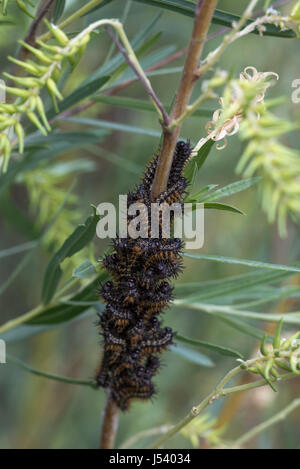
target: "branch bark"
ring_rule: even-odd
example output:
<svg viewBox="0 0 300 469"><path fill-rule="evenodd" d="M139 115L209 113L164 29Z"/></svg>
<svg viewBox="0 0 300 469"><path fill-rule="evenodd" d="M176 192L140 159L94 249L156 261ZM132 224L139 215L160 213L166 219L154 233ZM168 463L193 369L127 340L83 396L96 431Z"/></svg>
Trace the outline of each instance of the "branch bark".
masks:
<svg viewBox="0 0 300 469"><path fill-rule="evenodd" d="M34 19L27 34L24 41L30 45L35 47L35 42L36 36L39 26L41 22L50 12L54 2L54 0L42 0L38 8L35 20ZM30 53L23 45L19 53L20 60L25 60Z"/></svg>
<svg viewBox="0 0 300 469"><path fill-rule="evenodd" d="M182 115L188 105L194 87L199 77L196 72L203 48L208 30L211 23L212 17L217 4L217 0L198 0L195 11L195 18L192 36L190 41L182 75L178 90L170 116L171 123ZM156 173L153 184L152 191L152 198L155 199L159 194L165 190L167 183L172 163L172 159L178 137L181 129L181 125L177 125L171 132L168 128L163 130L163 140Z"/></svg>
<svg viewBox="0 0 300 469"><path fill-rule="evenodd" d="M103 416L103 420L102 427L100 443L100 449L112 449L114 446L115 439L118 427L119 414L119 410L118 408L112 399L109 390L107 393L106 404Z"/></svg>

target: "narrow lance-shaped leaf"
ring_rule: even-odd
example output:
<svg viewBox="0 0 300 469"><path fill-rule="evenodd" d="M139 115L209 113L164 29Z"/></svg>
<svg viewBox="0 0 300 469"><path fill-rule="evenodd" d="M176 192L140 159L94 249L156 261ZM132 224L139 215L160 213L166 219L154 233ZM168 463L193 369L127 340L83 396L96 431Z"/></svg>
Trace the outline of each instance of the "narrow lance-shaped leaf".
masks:
<svg viewBox="0 0 300 469"><path fill-rule="evenodd" d="M174 353L195 364L206 367L212 367L215 365L214 364L210 358L203 354L197 351L190 348L184 346L180 344L178 344L170 346L170 350Z"/></svg>
<svg viewBox="0 0 300 469"><path fill-rule="evenodd" d="M265 269L276 270L288 272L293 272L297 273L300 272L300 267L292 266L288 266L277 264L266 263L262 262L249 260L245 259L241 259L229 257L220 256L206 255L187 253L183 253L184 256L196 259L203 260L207 260L211 261L231 264L242 265L250 267Z"/></svg>
<svg viewBox="0 0 300 469"><path fill-rule="evenodd" d="M194 18L195 12L195 3L185 0L135 0L133 1L146 4L150 6L154 6L172 11L189 17ZM240 16L218 10L215 10L212 22L219 25L225 26L231 29L232 27L232 23L236 23L240 20ZM281 30L281 28L273 25L265 25L264 36L272 36L286 38L295 38L296 34L294 31L289 29L285 30ZM259 34L259 31L256 30L252 32L255 34ZM246 24L249 25L253 21L249 20Z"/></svg>
<svg viewBox="0 0 300 469"><path fill-rule="evenodd" d="M215 203L204 203L204 208L207 209L214 209L222 211L227 211L235 213L244 215L244 212L237 208L233 206L227 204Z"/></svg>
<svg viewBox="0 0 300 469"><path fill-rule="evenodd" d="M93 206L94 213L86 220L85 224L77 227L71 235L67 239L57 253L53 256L48 265L44 278L42 292L42 300L44 304L48 304L52 298L55 292L62 275L62 270L60 265L65 258L71 257L86 246L93 238L95 234L96 226L100 218L96 213L96 210Z"/></svg>
<svg viewBox="0 0 300 469"><path fill-rule="evenodd" d="M60 118L58 119L68 122L72 122L74 123L103 128L106 129L129 133L151 136L151 137L160 138L161 134L160 132L151 129L134 126L129 125L116 122L107 121L99 119L83 118L79 118L72 117L68 118Z"/></svg>
<svg viewBox="0 0 300 469"><path fill-rule="evenodd" d="M91 262L90 260L85 260L85 261L74 269L73 272L72 276L76 278L80 278L82 279L91 277L97 274L96 268L94 266Z"/></svg>
<svg viewBox="0 0 300 469"><path fill-rule="evenodd" d="M80 380L62 376L57 375L40 370L34 368L15 357L8 355L8 363L12 363L15 364L34 375L48 379L57 381L69 384L82 385L88 386L94 388L98 388L95 382L91 380Z"/></svg>
<svg viewBox="0 0 300 469"><path fill-rule="evenodd" d="M226 197L230 196L245 190L258 183L260 179L259 177L253 177L255 178L251 178L235 182L217 190L210 194L204 196L201 200L203 202L212 202L220 199ZM190 197L193 198L193 196Z"/></svg>
<svg viewBox="0 0 300 469"><path fill-rule="evenodd" d="M201 147L196 156L191 159L189 163L188 163L184 172L184 175L187 180L188 184L189 182L190 184L193 179L194 173L196 168L197 172L202 167L206 160L215 142L214 141L210 139Z"/></svg>
<svg viewBox="0 0 300 469"><path fill-rule="evenodd" d="M68 298L69 302L61 303L57 305L47 307L37 316L28 322L27 324L34 325L53 325L67 322L81 315L91 308L92 304L88 306L85 304L98 301L97 290L103 281L104 282L108 279L106 272L103 272L77 293ZM104 306L101 302L92 306L97 309L97 312L104 310Z"/></svg>
<svg viewBox="0 0 300 469"><path fill-rule="evenodd" d="M61 113L65 111L81 101L86 98L98 91L107 83L110 78L109 76L103 76L85 84L82 84L77 88L59 104L59 112ZM47 113L47 117L50 121L56 114L56 110L52 107Z"/></svg>
<svg viewBox="0 0 300 469"><path fill-rule="evenodd" d="M176 335L176 341L191 345L195 347L205 348L220 354L222 355L239 358L243 358L243 357L239 352L227 347L222 346L210 343L203 341L197 339L197 340L182 336L183 335L177 334Z"/></svg>
<svg viewBox="0 0 300 469"><path fill-rule="evenodd" d="M152 103L148 101L140 99L124 97L120 96L113 96L97 95L92 97L92 100L105 104L120 107L131 109L146 111L152 112L156 112L154 107ZM191 117L211 117L212 111L208 109L199 109L193 113ZM169 113L171 106L165 103L163 105Z"/></svg>
<svg viewBox="0 0 300 469"><path fill-rule="evenodd" d="M64 11L66 3L66 0L56 0L53 12L53 22L56 24L62 15Z"/></svg>

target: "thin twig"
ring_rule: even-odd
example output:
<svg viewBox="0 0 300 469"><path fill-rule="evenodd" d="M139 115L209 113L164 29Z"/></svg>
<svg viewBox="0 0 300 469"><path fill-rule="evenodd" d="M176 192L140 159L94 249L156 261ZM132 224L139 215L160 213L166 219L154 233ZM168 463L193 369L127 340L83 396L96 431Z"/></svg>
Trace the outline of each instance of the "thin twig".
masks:
<svg viewBox="0 0 300 469"><path fill-rule="evenodd" d="M170 116L171 122L181 116L187 107L191 95L196 82L199 77L196 74L197 67L202 53L203 47L208 30L211 23L212 17L217 4L217 0L198 0L195 11L195 18L192 36L190 41L182 75L177 94ZM180 131L181 127L180 125L171 131L165 129L163 135L163 140L156 173L152 188L152 198L156 198L159 194L165 190L167 183L172 161L173 154Z"/></svg>
<svg viewBox="0 0 300 469"><path fill-rule="evenodd" d="M265 431L270 427L277 423L282 421L286 419L288 415L300 406L300 399L296 399L286 407L276 414L269 419L256 426L236 440L233 445L230 446L233 448L238 448L245 444L248 441Z"/></svg>
<svg viewBox="0 0 300 469"><path fill-rule="evenodd" d="M192 408L192 410L179 422L175 425L164 435L153 443L148 449L153 449L160 448L163 444L176 434L193 420L204 410L215 401L230 394L248 390L268 385L265 379L257 381L250 382L241 386L225 387L226 384L241 371L241 367L236 367L229 372L209 395L197 406ZM283 381L298 377L298 375L294 373L287 373L280 376L280 380ZM272 378L271 381L275 381L277 380Z"/></svg>
<svg viewBox="0 0 300 469"><path fill-rule="evenodd" d="M244 397L244 393L236 393L231 395L230 399L227 400L218 417L216 427L218 429L228 425L235 416L242 401ZM291 309L296 300L295 298L289 298L280 301L276 306L275 311L277 311L280 315L287 314ZM265 330L265 334L273 336L276 330L276 324L269 323ZM292 284L299 285L300 281L300 275L295 275L297 276L292 278ZM246 384L247 376L242 376L238 384L242 385ZM253 356L258 352L260 345L256 347Z"/></svg>
<svg viewBox="0 0 300 469"><path fill-rule="evenodd" d="M145 74L140 71L137 65L131 58L128 52L123 46L115 34L110 30L112 29L106 26L105 29L124 57L126 61L133 70L144 87L152 100L155 106L159 112L161 116L161 123L163 127L167 127L169 124L170 118L163 105L155 93L150 83Z"/></svg>
<svg viewBox="0 0 300 469"><path fill-rule="evenodd" d="M172 427L165 425L161 425L163 426L153 428L139 432L128 439L120 446L120 449L123 449L130 448L135 444L142 439L152 436L163 434L165 434Z"/></svg>
<svg viewBox="0 0 300 469"><path fill-rule="evenodd" d="M35 45L36 34L39 26L42 20L50 11L54 0L42 0L37 11L36 17L32 23L26 36L24 40L27 44L31 45ZM30 53L30 51L23 46L22 46L19 52L19 56L20 60L25 60Z"/></svg>
<svg viewBox="0 0 300 469"><path fill-rule="evenodd" d="M177 59L184 55L187 49L188 48L183 48L170 56L158 62L147 69L146 68L146 73L150 73L152 71L156 70ZM59 117L67 118L78 114L88 109L97 103L96 101L89 101L82 105L76 107L60 115ZM133 79L127 80L121 84L115 86L106 92L105 95L110 96L117 94L121 91L137 81L138 81L138 77L134 77Z"/></svg>
<svg viewBox="0 0 300 469"><path fill-rule="evenodd" d="M100 449L112 449L114 446L115 439L118 427L119 410L115 403L112 399L109 391L108 391L106 400L106 404L103 416L103 420L102 427L100 443Z"/></svg>
<svg viewBox="0 0 300 469"><path fill-rule="evenodd" d="M146 73L150 73L150 72L162 67L178 59L183 56L186 52L188 47L184 47L186 48L181 49L168 57L165 58L150 67L146 69ZM108 94L106 95L114 95L118 93L124 89L125 88L134 83L139 79L137 78L132 78L114 87L106 93Z"/></svg>

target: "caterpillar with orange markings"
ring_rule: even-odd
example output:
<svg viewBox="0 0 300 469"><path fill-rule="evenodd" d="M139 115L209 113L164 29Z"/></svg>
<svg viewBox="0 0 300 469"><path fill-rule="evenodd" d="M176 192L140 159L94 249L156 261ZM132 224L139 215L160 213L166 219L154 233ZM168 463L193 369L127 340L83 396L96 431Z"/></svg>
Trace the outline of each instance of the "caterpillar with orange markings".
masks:
<svg viewBox="0 0 300 469"><path fill-rule="evenodd" d="M98 385L109 389L112 397L119 408L125 412L133 399L149 399L156 393L152 379L160 367L159 355L173 343L174 334L171 328L162 326L160 315L171 302L173 289L169 282L179 274L182 269L181 253L183 248L183 241L178 238L163 238L161 230L158 238L151 237L151 220L147 238L117 238L113 240L113 253L105 256L102 263L113 278L102 286L100 294L106 305L99 322L103 343L103 356L96 378ZM175 150L166 190L155 199L151 201L151 190L158 162L158 155L155 156L148 166L138 187L128 195L128 206L133 203L142 203L149 209L152 202L161 203L165 202L169 205L176 203L182 204L182 199L187 187L186 179L182 175L185 165L191 154L190 144L179 140ZM151 217L145 217L149 221Z"/></svg>

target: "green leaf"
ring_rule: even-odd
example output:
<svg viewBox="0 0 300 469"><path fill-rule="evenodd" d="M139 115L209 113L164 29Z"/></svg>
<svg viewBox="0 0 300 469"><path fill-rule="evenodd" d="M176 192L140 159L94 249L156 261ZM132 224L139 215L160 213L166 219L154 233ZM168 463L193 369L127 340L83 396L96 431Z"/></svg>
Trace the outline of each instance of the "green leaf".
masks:
<svg viewBox="0 0 300 469"><path fill-rule="evenodd" d="M102 274L92 281L78 292L72 296L68 298L70 304L66 303L61 303L57 305L47 307L37 316L26 323L29 325L53 325L67 322L87 312L92 307L87 307L85 303L96 302L98 299L97 291L102 282L106 281L108 277L107 273L103 272ZM97 311L99 312L103 311L105 306L100 303L93 305L93 308L97 307Z"/></svg>
<svg viewBox="0 0 300 469"><path fill-rule="evenodd" d="M0 294L1 296L4 292L12 283L16 278L23 270L29 262L31 259L33 253L32 249L31 251L27 253L17 265L15 269L8 275L5 281L1 284L0 289Z"/></svg>
<svg viewBox="0 0 300 469"><path fill-rule="evenodd" d="M255 288L259 286L281 281L294 274L292 272L274 271L262 271L256 270L246 274L242 274L218 280L180 284L176 284L176 297L180 297L185 298L192 294L194 296L187 298L190 300L206 300L228 297L228 295L239 294L243 292L249 295L253 290ZM300 266L300 262L296 265Z"/></svg>
<svg viewBox="0 0 300 469"><path fill-rule="evenodd" d="M97 386L95 382L91 380L81 380L70 378L49 373L36 369L25 363L19 359L10 355L7 355L8 363L13 363L34 375L48 379L57 381L69 384L82 385L91 387L96 390Z"/></svg>
<svg viewBox="0 0 300 469"><path fill-rule="evenodd" d="M260 288L256 294L254 290L253 294L256 299L253 301L235 303L235 306L242 309L255 306L288 298L300 298L300 289L297 287L284 287L282 288L276 288L270 291L266 288ZM235 298L239 300L241 298Z"/></svg>
<svg viewBox="0 0 300 469"><path fill-rule="evenodd" d="M210 139L201 147L196 156L192 158L190 162L188 163L184 172L184 175L187 180L188 184L189 182L190 184L193 179L194 174L195 170L199 171L205 162L215 142L214 141Z"/></svg>
<svg viewBox="0 0 300 469"><path fill-rule="evenodd" d="M264 337L264 332L257 328L239 319L230 317L220 314L216 314L215 316L220 319L226 324L231 327L248 336L252 337L261 341ZM267 340L272 343L272 338L271 336L267 336Z"/></svg>
<svg viewBox="0 0 300 469"><path fill-rule="evenodd" d="M275 270L287 272L293 272L295 273L300 272L300 267L280 265L281 264L274 264L255 261L245 259L241 259L228 257L218 256L206 255L187 253L182 253L186 257L202 260L207 260L217 262L226 263L234 265L244 265L244 266L257 268Z"/></svg>
<svg viewBox="0 0 300 469"><path fill-rule="evenodd" d="M91 260L85 260L85 261L73 270L72 276L76 278L80 278L83 279L88 278L96 275L97 273L96 269L94 266L90 261Z"/></svg>
<svg viewBox="0 0 300 469"><path fill-rule="evenodd" d="M207 193L208 193L215 188L219 186L218 185L214 185L213 184L205 186L196 193L189 196L185 199L186 202L193 201L191 200L203 201L203 199Z"/></svg>
<svg viewBox="0 0 300 469"><path fill-rule="evenodd" d="M240 20L240 16L225 12L220 10L216 10L213 19L213 23L225 26L231 29L233 22L237 22ZM264 36L270 36L284 38L295 38L296 34L293 30L289 29L285 30L281 30L281 28L274 25L264 24L265 29L263 35ZM259 31L257 29L251 33L253 34L260 35ZM246 26L250 25L253 21L250 20L246 22Z"/></svg>
<svg viewBox="0 0 300 469"><path fill-rule="evenodd" d="M187 306L189 308L207 313L212 315L219 314L234 316L270 322L278 322L282 320L282 314L278 314L264 313L242 310L234 309L236 308L228 306L206 303L194 302L189 299L184 299L182 300L175 300L173 304L177 307ZM288 324L300 325L300 312L294 312L286 313L284 317L284 322Z"/></svg>
<svg viewBox="0 0 300 469"><path fill-rule="evenodd" d="M282 327L284 319L282 318L279 322L276 329L274 336L273 344L274 348L274 349L278 349L280 346L281 341L281 337Z"/></svg>
<svg viewBox="0 0 300 469"><path fill-rule="evenodd" d="M160 138L161 132L150 129L138 127L120 123L112 122L107 121L99 119L83 118L75 118L59 118L59 120L81 124L90 126L99 127L113 131L118 131L127 133L131 133L145 135L157 138Z"/></svg>
<svg viewBox="0 0 300 469"><path fill-rule="evenodd" d="M17 254L18 254L25 251L30 250L36 247L38 243L38 241L30 241L28 242L11 247L12 248L7 248L0 251L0 258L2 258Z"/></svg>
<svg viewBox="0 0 300 469"><path fill-rule="evenodd" d="M233 206L225 204L217 203L204 203L204 208L207 209L214 209L223 211L227 211L235 213L244 215L244 212L237 208Z"/></svg>
<svg viewBox="0 0 300 469"><path fill-rule="evenodd" d="M53 12L53 23L56 24L58 24L57 23L61 17L64 11L66 3L66 0L56 0Z"/></svg>
<svg viewBox="0 0 300 469"><path fill-rule="evenodd" d="M62 271L60 265L66 257L71 257L85 247L93 238L95 234L97 224L100 218L100 216L96 214L96 209L93 207L94 213L86 221L84 225L79 225L67 239L62 246L49 262L44 278L42 290L42 300L44 304L48 304L51 300L55 292L62 275Z"/></svg>
<svg viewBox="0 0 300 469"><path fill-rule="evenodd" d="M189 17L194 18L195 4L190 1L184 0L134 0L134 1L152 6L154 6L172 11ZM218 10L215 10L212 22L219 25L225 26L231 29L233 22L237 22L241 19L239 16ZM271 25L265 25L264 36L271 36L287 38L295 38L296 34L293 30L282 30L278 27ZM246 24L248 25L253 22L249 20ZM259 32L255 30L253 33L255 34L259 34Z"/></svg>
<svg viewBox="0 0 300 469"><path fill-rule="evenodd" d="M232 349L227 347L221 346L206 342L189 338L178 334L176 334L176 341L178 341L196 347L201 347L206 348L222 355L238 358L244 358L240 353Z"/></svg>
<svg viewBox="0 0 300 469"><path fill-rule="evenodd" d="M107 96L97 95L92 97L92 100L106 104L119 107L132 109L145 111L156 112L151 102L140 99L132 98L117 96ZM208 109L202 109L195 111L191 117L211 117L212 111ZM171 106L165 103L164 106L168 113L170 110Z"/></svg>
<svg viewBox="0 0 300 469"><path fill-rule="evenodd" d="M210 194L206 196L201 199L201 202L211 202L220 199L220 198L227 197L240 192L254 185L259 182L260 178L261 177L253 177L255 178L251 178L235 182L217 190L211 194Z"/></svg>
<svg viewBox="0 0 300 469"><path fill-rule="evenodd" d="M112 2L114 0L103 0L103 2L95 7L84 15L82 16L86 16L92 14L96 11Z"/></svg>
<svg viewBox="0 0 300 469"><path fill-rule="evenodd" d="M69 161L59 161L55 163L48 166L47 168L47 172L52 175L59 177L67 175L71 175L73 173L78 173L82 174L88 172L95 171L97 167L96 162L90 159L87 158L83 159L73 159ZM99 147L97 147L97 148L99 152Z"/></svg>
<svg viewBox="0 0 300 469"><path fill-rule="evenodd" d="M64 100L59 103L59 114L65 111L86 98L98 91L109 81L110 77L108 76L103 76L87 83L88 84L82 84L77 88L68 96ZM47 110L47 116L48 120L53 119L57 114L53 106L48 112Z"/></svg>
<svg viewBox="0 0 300 469"><path fill-rule="evenodd" d="M187 347L177 344L178 345L173 345L168 348L174 353L178 355L191 362L204 367L212 367L215 365L214 364L210 358L203 354L197 351Z"/></svg>

